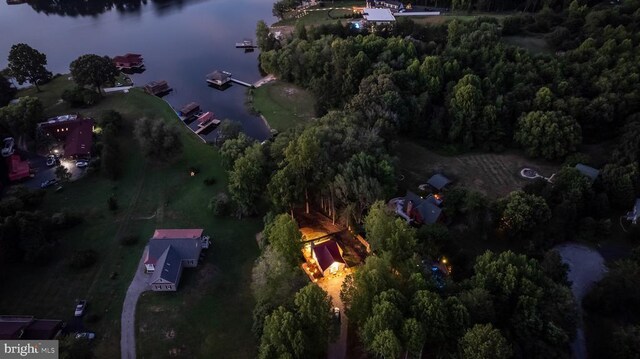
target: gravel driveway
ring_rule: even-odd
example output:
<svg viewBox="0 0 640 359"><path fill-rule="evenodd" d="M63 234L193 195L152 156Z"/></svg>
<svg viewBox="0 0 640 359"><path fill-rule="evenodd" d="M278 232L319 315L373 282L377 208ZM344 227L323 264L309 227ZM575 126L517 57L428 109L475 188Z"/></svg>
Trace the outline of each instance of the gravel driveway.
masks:
<svg viewBox="0 0 640 359"><path fill-rule="evenodd" d="M150 275L145 273L144 264L144 256L143 254L137 268L136 273L127 291L123 305L121 320L121 359L136 359L136 350L135 335L136 331L135 320L136 305L140 295L145 291L149 290L148 282Z"/></svg>

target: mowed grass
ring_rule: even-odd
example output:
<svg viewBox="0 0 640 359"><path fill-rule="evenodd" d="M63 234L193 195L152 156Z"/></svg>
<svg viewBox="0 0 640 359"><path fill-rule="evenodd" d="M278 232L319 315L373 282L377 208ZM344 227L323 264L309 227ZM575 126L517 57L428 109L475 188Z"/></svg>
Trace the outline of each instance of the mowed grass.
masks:
<svg viewBox="0 0 640 359"><path fill-rule="evenodd" d="M396 149L396 153L399 158L399 173L404 176L404 180L399 185L405 189L416 190L417 186L426 182L432 174L440 172L452 179L458 184L493 197L500 197L519 189L528 182L519 175L520 170L525 167L536 169L542 175L547 177L559 170L559 165L538 160L529 159L517 152L491 153L469 153L453 156L447 156L436 153L409 139L401 139Z"/></svg>
<svg viewBox="0 0 640 359"><path fill-rule="evenodd" d="M301 123L307 122L314 117L315 100L311 93L304 89L292 84L280 81L276 81L264 85L256 89L252 90L251 97L252 105L254 109L265 117L271 128L282 131Z"/></svg>
<svg viewBox="0 0 640 359"><path fill-rule="evenodd" d="M334 24L339 21L343 22L347 20L345 16L353 14L352 10L342 9L337 9L333 10L327 9L319 9L315 10L309 11L305 15L301 15L297 11L293 11L286 15L285 18L271 25L276 27L281 26L291 26L295 25L299 22L304 24L306 26L316 26L326 24ZM343 7L337 3L336 3L334 7Z"/></svg>
<svg viewBox="0 0 640 359"><path fill-rule="evenodd" d="M1 284L0 313L32 315L43 318L72 319L75 299L86 298L89 302L88 314L97 314L102 318L95 323L85 323L87 328L96 332L95 353L98 358L116 358L120 356L120 319L123 299L141 257L146 242L155 228L188 227L204 228L206 233L212 236L213 244L205 259L205 265L194 270L187 270L179 292L166 294L150 293L139 303L140 326L152 321L154 329L175 328L177 341L163 341L156 330L148 330L137 335L139 356L148 358L167 357L168 349L175 346L188 346L196 357L254 357L256 344L251 332L253 302L249 288L251 267L259 252L254 237L261 227L259 220L218 219L213 217L207 207L210 198L226 188L227 178L217 151L203 142L180 124L173 111L163 100L133 89L129 94L110 94L96 106L79 112L88 115L97 115L110 108L123 114L128 126L121 133L124 172L120 179L114 182L95 174L66 185L61 193L48 192L42 209L52 214L65 209L83 214L84 223L60 234L53 262L41 267L24 265L12 267ZM141 155L131 132L133 120L145 116L169 122L180 128L184 150L171 164L160 164L149 161ZM70 270L65 263L71 252L80 249L93 249L99 253L98 262L91 268L78 272ZM36 95L48 104L57 102L51 93L65 87L64 81L54 81L49 88ZM141 240L135 245L126 247L119 244L118 238L123 235L137 235ZM116 197L120 208L114 214L108 210L107 199L112 195ZM159 308L172 311L173 315L144 315ZM189 167L199 167L200 173L194 177L189 176ZM203 180L210 177L217 179L214 186L205 186ZM65 114L67 110L63 104L60 111L49 111L49 115ZM206 280L198 280L200 275L206 275ZM192 325L182 325L187 318Z"/></svg>

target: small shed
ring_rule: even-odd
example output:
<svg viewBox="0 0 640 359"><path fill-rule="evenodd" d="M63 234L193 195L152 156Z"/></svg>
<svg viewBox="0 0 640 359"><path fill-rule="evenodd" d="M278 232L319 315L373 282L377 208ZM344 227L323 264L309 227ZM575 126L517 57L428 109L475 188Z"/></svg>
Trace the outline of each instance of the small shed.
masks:
<svg viewBox="0 0 640 359"><path fill-rule="evenodd" d="M158 95L166 93L171 91L171 89L168 84L167 81L162 80L160 81L153 81L144 86L145 91L150 94L154 95Z"/></svg>
<svg viewBox="0 0 640 359"><path fill-rule="evenodd" d="M595 182L599 175L599 170L596 169L586 165L580 163L575 166L576 169L584 175L589 178L590 182L593 183Z"/></svg>
<svg viewBox="0 0 640 359"><path fill-rule="evenodd" d="M323 275L326 276L330 274L334 274L345 268L346 264L342 256L343 251L337 243L333 240L330 240L317 244L313 247L312 254L313 259L315 260Z"/></svg>
<svg viewBox="0 0 640 359"><path fill-rule="evenodd" d="M217 70L207 75L207 82L214 85L218 86L222 86L226 84L231 81L231 74L227 72L223 71L219 71Z"/></svg>
<svg viewBox="0 0 640 359"><path fill-rule="evenodd" d="M445 188L445 187L451 183L451 180L441 174L434 174L427 182L427 184L436 190L440 191Z"/></svg>
<svg viewBox="0 0 640 359"><path fill-rule="evenodd" d="M185 106L180 110L180 115L184 117L190 117L195 115L200 112L200 106L199 104L195 102L191 102Z"/></svg>

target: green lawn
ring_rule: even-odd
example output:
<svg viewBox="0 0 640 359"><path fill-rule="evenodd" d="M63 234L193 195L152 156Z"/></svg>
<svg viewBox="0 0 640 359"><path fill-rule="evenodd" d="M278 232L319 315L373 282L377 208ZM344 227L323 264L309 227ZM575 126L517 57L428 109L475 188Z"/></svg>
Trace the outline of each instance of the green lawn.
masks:
<svg viewBox="0 0 640 359"><path fill-rule="evenodd" d="M282 131L301 123L308 121L314 117L314 111L315 101L312 95L307 91L295 85L280 81L274 81L251 91L250 98L254 110L260 113L265 117L272 128Z"/></svg>
<svg viewBox="0 0 640 359"><path fill-rule="evenodd" d="M292 26L301 21L306 26L316 26L324 24L334 24L338 21L343 21L347 20L343 16L352 14L352 10L340 9L335 10L324 10L308 11L307 14L300 17L295 16L296 12L292 12L286 15L285 18L273 24L272 26ZM336 3L335 7L343 6Z"/></svg>
<svg viewBox="0 0 640 359"><path fill-rule="evenodd" d="M66 185L62 193L48 192L42 209L52 213L66 208L84 215L84 223L59 235L60 243L56 250L54 262L42 267L19 265L12 268L0 286L0 313L33 315L46 318L71 319L75 298L86 298L89 302L89 314L99 314L102 318L96 323L86 325L98 335L94 350L98 358L117 358L120 354L120 315L125 292L134 273L147 239L155 228L180 227L202 227L212 238L213 245L207 254L204 265L194 270L187 270L178 293L149 293L141 300L138 311L142 327L151 319L153 326L138 334L140 358L166 357L169 349L185 345L196 357L254 357L256 344L250 332L253 302L249 288L251 267L259 252L253 236L262 227L259 220L216 219L207 209L208 200L216 193L226 188L227 178L216 150L204 143L179 123L172 109L163 101L135 89L128 94L112 94L105 97L97 106L80 112L87 115L96 115L107 109L115 109L123 114L129 127L122 131L124 175L115 183L96 174ZM184 148L183 153L171 164L151 163L141 156L131 134L131 122L143 115L180 126ZM72 272L64 263L71 250L90 248L99 252L98 264L84 271ZM43 93L36 94L48 105L56 102L54 94L67 85L59 78L50 83ZM122 247L116 238L126 234L140 235L140 243L129 247ZM162 328L174 328L178 341L167 340L158 336ZM107 199L112 195L116 196L120 209L114 214L107 209ZM68 111L65 104L48 111L49 115L63 114ZM199 167L200 173L193 178L187 174L191 166ZM218 181L212 186L204 186L203 179L213 177ZM172 315L148 314L170 310Z"/></svg>

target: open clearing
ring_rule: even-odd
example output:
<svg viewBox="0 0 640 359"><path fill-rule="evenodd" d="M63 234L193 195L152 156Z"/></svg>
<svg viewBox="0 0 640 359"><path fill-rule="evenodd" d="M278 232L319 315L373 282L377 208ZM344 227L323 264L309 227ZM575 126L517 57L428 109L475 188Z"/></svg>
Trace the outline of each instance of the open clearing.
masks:
<svg viewBox="0 0 640 359"><path fill-rule="evenodd" d="M78 111L86 116L97 116L108 108L116 110L123 114L125 125L120 137L123 158L121 179L114 182L95 174L65 185L61 193L48 192L41 209L51 213L66 209L84 215L83 223L58 235L59 241L52 263L41 266L15 265L3 273L3 279L0 283L0 313L9 314L33 315L37 317L67 320L73 316L74 300L81 298L88 299L88 315L97 314L100 318L94 323L85 323L87 328L96 332L95 353L97 358L118 358L120 354L120 318L123 299L147 240L155 228L188 227L204 228L206 234L212 236L212 246L208 251L201 267L185 270L178 293L147 293L138 306L138 326L147 324L147 330L138 332L138 357L163 358L175 347L171 338L175 338L195 356L210 358L250 358L255 356L256 341L251 334L253 302L249 289L251 267L259 252L253 236L261 229L261 221L252 219L240 221L228 218L215 218L207 208L209 199L226 188L227 178L217 151L205 144L179 123L174 112L164 101L135 89L126 94L121 93L106 95L99 104L89 109L72 110L64 103L56 104L63 89L73 86L65 75L43 86L44 92L24 91L18 95L36 95L42 100L50 116ZM172 164L152 163L142 156L131 134L133 120L145 116L167 122L179 127L184 151ZM78 249L92 249L99 253L95 266L82 271L72 271L65 265L70 252ZM121 246L117 237L125 234L139 236L138 244L130 246ZM114 213L108 210L107 199L113 195L117 198L119 209ZM197 167L201 171L194 178L189 175L189 167ZM212 177L216 180L214 185L206 186L202 180ZM171 311L172 315L159 314Z"/></svg>
<svg viewBox="0 0 640 359"><path fill-rule="evenodd" d="M292 84L280 81L274 81L252 90L251 101L254 110L260 113L265 117L271 128L282 131L301 123L307 122L314 117L314 111L315 101L312 95L306 90Z"/></svg>
<svg viewBox="0 0 640 359"><path fill-rule="evenodd" d="M494 153L472 153L455 156L446 156L440 155L410 140L402 139L397 148L397 153L400 160L399 164L400 174L405 177L401 184L405 188L415 190L419 184L425 183L433 173L440 172L453 179L456 183L494 197L500 197L520 188L529 182L519 176L519 171L524 167L529 167L535 169L541 174L548 177L559 169L559 165L537 160L528 159L516 152Z"/></svg>

